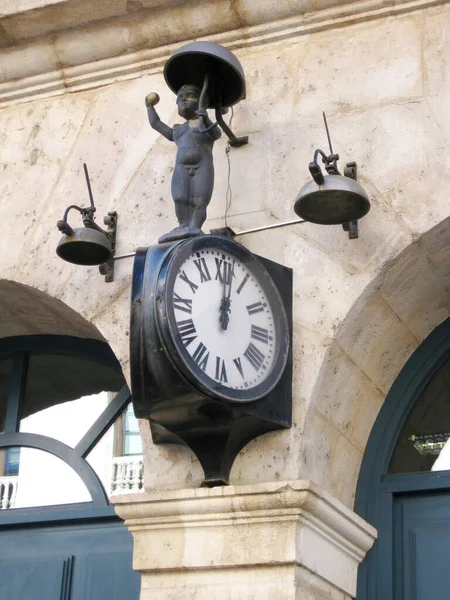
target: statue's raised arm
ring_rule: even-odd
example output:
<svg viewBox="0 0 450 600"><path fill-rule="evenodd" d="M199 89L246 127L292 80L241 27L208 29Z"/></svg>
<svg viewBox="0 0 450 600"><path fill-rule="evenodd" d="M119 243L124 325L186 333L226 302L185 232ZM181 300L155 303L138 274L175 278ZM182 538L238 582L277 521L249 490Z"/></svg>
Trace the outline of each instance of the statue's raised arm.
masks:
<svg viewBox="0 0 450 600"><path fill-rule="evenodd" d="M199 118L199 131L203 133L207 133L211 139L215 141L221 137L221 131L217 122L212 122L209 117L207 111L209 100L208 95L209 75L206 73L199 99L199 107L197 111L197 115Z"/></svg>
<svg viewBox="0 0 450 600"><path fill-rule="evenodd" d="M167 139L170 141L174 141L173 138L173 129L163 122L161 120L154 106L159 102L160 98L158 94L154 92L152 92L147 95L145 99L145 103L147 108L148 119L150 124L153 129L157 131Z"/></svg>

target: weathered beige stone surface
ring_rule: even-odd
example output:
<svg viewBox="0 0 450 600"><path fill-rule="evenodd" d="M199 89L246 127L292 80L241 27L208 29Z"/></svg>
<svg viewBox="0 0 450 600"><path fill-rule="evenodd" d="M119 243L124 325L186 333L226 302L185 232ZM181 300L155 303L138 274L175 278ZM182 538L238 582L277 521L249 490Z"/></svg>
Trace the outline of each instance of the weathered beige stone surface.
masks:
<svg viewBox="0 0 450 600"><path fill-rule="evenodd" d="M213 600L238 598L242 600L263 598L304 600L318 597L329 600L342 600L354 597L356 590L356 568L375 539L375 530L355 514L310 481L283 481L283 482L220 488L147 493L143 495L115 497L114 502L116 510L134 536L134 568L142 574L142 600L161 598L201 598L207 596Z"/></svg>
<svg viewBox="0 0 450 600"><path fill-rule="evenodd" d="M353 2L300 15L298 3L244 3L252 26L240 29L231 19L228 34L208 31L215 40L228 43L242 62L247 78L247 99L234 108L233 128L237 135L250 134L250 144L229 153L232 200L226 221L236 230L294 218L293 201L308 176L307 166L316 147L327 147L320 111L326 111L335 150L341 154L340 165L357 160L360 181L370 196L373 210L360 223L360 239L350 241L341 228L306 224L238 238L250 250L294 268L294 427L289 431L266 434L243 449L232 468L232 484L312 478L348 505L352 504L359 465L371 426L390 386L413 350L435 326L448 317L449 261L448 207L450 130L448 112L450 93L448 38L449 3L416 2L396 6ZM176 223L169 188L175 148L148 126L143 99L150 90L159 92L161 118L170 124L178 121L173 95L164 84L161 68L172 47L166 29L151 28L153 54L134 55L135 47L144 48L150 30L137 13L127 17L139 30L139 37L128 38L119 19L104 23L104 37L93 27L80 42L80 30L67 31L54 44L43 38L2 50L0 72L10 104L0 109L0 205L2 217L0 280L23 283L62 303L81 318L79 334L106 338L128 373L129 306L132 260L117 262L115 281L106 285L95 267L82 269L63 262L54 255L59 236L55 224L68 204L88 204L81 163L89 164L99 223L108 210L119 211L118 255L153 243ZM147 428L143 425L147 489L173 489L199 486L203 474L192 452L182 446L153 446ZM225 137L215 144L216 185L205 230L223 225L228 181ZM205 34L188 1L178 8L168 7L172 19L189 29L189 40ZM101 54L111 33L124 48L113 68ZM218 23L222 13L210 5L205 24ZM52 330L46 316L39 331ZM71 213L69 223L80 226L77 214ZM275 10L266 22L259 12ZM57 85L53 69L61 61ZM2 319L13 319L6 306ZM23 27L31 26L32 9Z"/></svg>
<svg viewBox="0 0 450 600"><path fill-rule="evenodd" d="M372 282L351 309L339 328L323 362L311 400L311 408L307 415L303 432L301 456L305 464L304 469L313 476L317 482L350 506L353 502L359 468L370 431L386 394L411 353L434 328L449 316L450 299L447 278L448 269L444 265L448 251L449 219L447 219L412 244L385 268Z"/></svg>

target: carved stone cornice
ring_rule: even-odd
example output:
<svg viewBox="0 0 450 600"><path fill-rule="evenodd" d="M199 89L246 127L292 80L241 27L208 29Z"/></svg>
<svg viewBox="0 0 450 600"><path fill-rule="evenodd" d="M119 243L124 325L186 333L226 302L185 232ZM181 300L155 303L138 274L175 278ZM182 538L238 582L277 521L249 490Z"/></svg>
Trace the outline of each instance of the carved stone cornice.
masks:
<svg viewBox="0 0 450 600"><path fill-rule="evenodd" d="M164 579L164 572L177 573L188 582L192 574L199 570L245 569L248 574L253 569L269 568L276 570L300 567L348 595L355 595L357 567L376 538L376 530L330 495L310 481L285 481L276 483L154 492L113 498L116 511L134 536L135 547L133 560L134 568L149 577L158 586Z"/></svg>
<svg viewBox="0 0 450 600"><path fill-rule="evenodd" d="M100 0L94 4L88 0L18 0L16 12L2 8L2 2L6 8L5 0L0 1L0 105L7 105L60 94L79 91L160 71L173 50L183 43L198 38L218 42L234 51L293 38L319 31L444 4L449 0L350 0L344 3L338 0L314 0L274 2L270 0L196 0L171 0Z"/></svg>

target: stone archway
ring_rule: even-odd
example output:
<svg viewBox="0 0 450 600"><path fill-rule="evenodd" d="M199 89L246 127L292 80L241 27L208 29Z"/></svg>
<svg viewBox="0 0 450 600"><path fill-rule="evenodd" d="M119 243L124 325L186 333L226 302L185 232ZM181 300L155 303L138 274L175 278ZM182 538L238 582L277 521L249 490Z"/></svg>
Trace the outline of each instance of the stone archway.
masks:
<svg viewBox="0 0 450 600"><path fill-rule="evenodd" d="M7 280L0 280L0 338L22 335L48 334L53 335L63 335L104 340L97 328L64 303L35 288L19 283Z"/></svg>
<svg viewBox="0 0 450 600"><path fill-rule="evenodd" d="M348 506L353 506L356 484L363 453L373 424L388 391L409 356L436 326L449 316L450 256L450 217L423 235L386 266L356 302L339 328L328 351L317 380L306 419L302 444L303 474L324 487Z"/></svg>

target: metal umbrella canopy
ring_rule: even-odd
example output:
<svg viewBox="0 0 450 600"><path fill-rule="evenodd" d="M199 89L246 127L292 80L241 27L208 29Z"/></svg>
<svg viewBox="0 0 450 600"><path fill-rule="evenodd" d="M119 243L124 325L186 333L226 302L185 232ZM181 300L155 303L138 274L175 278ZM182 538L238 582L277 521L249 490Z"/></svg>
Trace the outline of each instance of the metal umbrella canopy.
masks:
<svg viewBox="0 0 450 600"><path fill-rule="evenodd" d="M184 85L190 84L202 87L206 75L210 75L211 83L208 91L209 101L208 108L216 108L218 104L223 107L230 107L246 97L244 72L241 64L232 52L220 45L212 42L201 41L190 43L176 50L166 63L164 70L164 77L169 88L175 93Z"/></svg>

